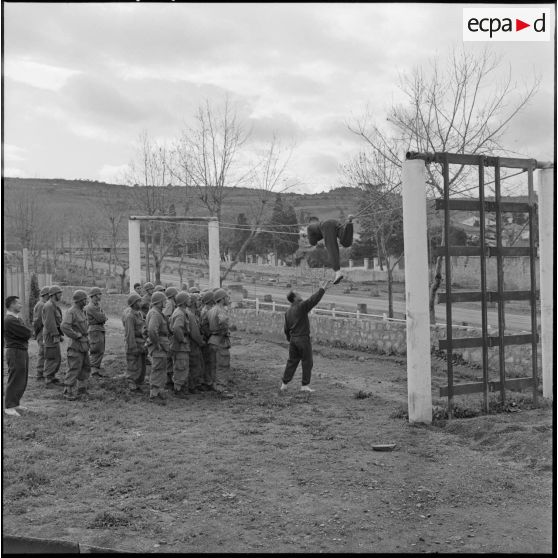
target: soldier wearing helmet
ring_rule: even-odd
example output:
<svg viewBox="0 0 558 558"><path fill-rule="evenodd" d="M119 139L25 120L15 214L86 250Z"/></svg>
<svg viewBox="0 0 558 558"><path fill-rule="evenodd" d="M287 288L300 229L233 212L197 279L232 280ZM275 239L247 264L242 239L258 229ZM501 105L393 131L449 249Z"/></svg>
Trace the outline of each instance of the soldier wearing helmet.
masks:
<svg viewBox="0 0 558 558"><path fill-rule="evenodd" d="M101 365L105 350L105 324L107 317L101 307L100 304L102 292L98 287L94 287L89 291L90 302L85 308L85 312L88 322L89 328L88 332L90 345L90 354L91 372L92 376L103 377Z"/></svg>
<svg viewBox="0 0 558 558"><path fill-rule="evenodd" d="M167 301L163 310L163 314L167 320L169 327L169 341L172 346L172 329L170 326L170 319L176 307L175 298L179 291L174 287L168 287L165 291L165 296L167 297ZM167 383L166 387L169 389L173 389L173 353L171 350L167 364Z"/></svg>
<svg viewBox="0 0 558 558"><path fill-rule="evenodd" d="M186 311L186 307L189 302L189 295L185 292L181 292L176 295L176 307L170 318L170 329L172 333L171 350L173 357L172 389L175 396L182 399L186 397L186 391L189 372L190 334L190 321Z"/></svg>
<svg viewBox="0 0 558 558"><path fill-rule="evenodd" d="M145 322L141 309L142 297L136 293L132 293L127 299L128 307L123 311L122 320L124 328L126 359L127 364L126 377L130 391L141 392L141 386L144 382L146 374L146 351L144 336Z"/></svg>
<svg viewBox="0 0 558 558"><path fill-rule="evenodd" d="M207 317L209 332L210 336L208 340L209 350L209 381L211 382L212 390L216 390L215 384L217 376L229 371L230 367L230 340L229 319L226 307L228 301L227 292L223 289L217 289L213 294L215 302L215 306L208 311Z"/></svg>
<svg viewBox="0 0 558 558"><path fill-rule="evenodd" d="M38 381L44 380L44 350L43 331L42 310L49 297L49 287L45 286L40 291L40 298L34 307L33 312L33 332L38 344L38 356L36 378Z"/></svg>
<svg viewBox="0 0 558 558"><path fill-rule="evenodd" d="M61 362L61 350L60 345L63 340L63 335L60 328L62 320L62 311L59 305L61 299L62 291L58 285L54 285L49 288L49 298L42 308L42 313L44 353L44 369L45 387L50 388L63 385L56 376L60 368Z"/></svg>
<svg viewBox="0 0 558 558"><path fill-rule="evenodd" d="M159 284L154 287L154 292L165 292L165 287L163 285Z"/></svg>
<svg viewBox="0 0 558 558"><path fill-rule="evenodd" d="M146 318L146 323L148 339L147 343L152 362L151 366L150 383L150 401L160 404L166 405L166 391L165 393L167 359L170 353L169 332L167 321L162 312L166 299L165 293L157 292L153 294L151 301L151 307Z"/></svg>
<svg viewBox="0 0 558 558"><path fill-rule="evenodd" d="M199 328L199 320L196 311L196 302L197 294L193 293L188 295L188 300L185 312L189 322L190 338L189 366L188 377L188 389L190 393L198 393L202 391L201 387L203 372L203 364L201 350L205 343Z"/></svg>
<svg viewBox="0 0 558 558"><path fill-rule="evenodd" d="M151 305L151 300L154 289L154 285L150 282L146 282L143 287L145 293L142 299L141 309L145 319Z"/></svg>
<svg viewBox="0 0 558 558"><path fill-rule="evenodd" d="M66 311L61 325L61 329L66 336L71 340L67 350L68 367L66 372L65 381L64 396L66 400L74 400L81 396L85 398L87 394L87 385L91 370L89 356L88 322L84 309L87 303L87 293L82 290L76 290L73 294L73 305Z"/></svg>
<svg viewBox="0 0 558 558"><path fill-rule="evenodd" d="M211 373L210 364L209 346L207 342L210 336L209 325L207 317L208 312L215 304L213 293L214 292L210 290L204 292L201 298L203 305L200 312L200 331L205 343L201 348L202 360L202 383L200 387L201 390L206 391L211 390L210 386L214 384Z"/></svg>

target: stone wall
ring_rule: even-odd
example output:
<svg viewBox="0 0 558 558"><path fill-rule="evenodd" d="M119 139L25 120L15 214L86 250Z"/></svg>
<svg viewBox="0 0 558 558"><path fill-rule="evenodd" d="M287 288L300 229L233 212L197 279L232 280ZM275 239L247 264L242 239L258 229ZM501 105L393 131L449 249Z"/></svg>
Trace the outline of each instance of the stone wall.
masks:
<svg viewBox="0 0 558 558"><path fill-rule="evenodd" d="M379 352L383 354L406 355L406 323L378 319L336 318L311 314L310 319L313 342L317 344ZM241 331L258 334L263 333L277 340L286 340L283 332L284 322L284 312L273 312L269 310L261 310L236 308L231 310L232 322ZM531 350L529 345L506 346L506 377L531 376ZM119 318L126 307L128 295L103 294L102 306L107 314ZM482 348L472 348L453 351L470 364L482 366ZM438 350L438 341L446 338L446 328L442 326L431 327L431 347L433 351ZM453 337L481 337L481 331L475 328L460 328L453 328ZM498 348L489 348L489 368L494 371L498 371ZM71 305L72 294L76 287L62 287L63 293L62 301ZM539 343L539 370L541 361Z"/></svg>

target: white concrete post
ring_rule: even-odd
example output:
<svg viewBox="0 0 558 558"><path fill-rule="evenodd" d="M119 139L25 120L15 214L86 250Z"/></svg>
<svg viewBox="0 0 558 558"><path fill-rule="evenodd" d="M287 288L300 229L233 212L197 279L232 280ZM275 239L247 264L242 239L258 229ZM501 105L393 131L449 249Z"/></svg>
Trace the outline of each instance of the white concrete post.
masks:
<svg viewBox="0 0 558 558"><path fill-rule="evenodd" d="M208 222L208 240L209 262L209 288L218 288L221 286L220 281L220 261L219 238L219 221L215 218Z"/></svg>
<svg viewBox="0 0 558 558"><path fill-rule="evenodd" d="M130 293L134 293L133 285L138 282L141 282L141 255L140 232L141 221L129 219L129 276L130 286L129 284Z"/></svg>
<svg viewBox="0 0 558 558"><path fill-rule="evenodd" d="M408 414L410 423L420 422L430 424L432 420L431 369L431 360L428 277L427 239L425 164L423 160L408 160L403 163L402 179L403 195L403 220L405 268L413 271L405 275L406 310L407 372L408 394Z"/></svg>
<svg viewBox="0 0 558 558"><path fill-rule="evenodd" d="M367 270L369 269L369 262L370 262L369 258L364 258L364 269Z"/></svg>
<svg viewBox="0 0 558 558"><path fill-rule="evenodd" d="M255 304L256 314L259 310L259 299L257 298L256 297Z"/></svg>
<svg viewBox="0 0 558 558"><path fill-rule="evenodd" d="M548 168L539 170L538 204L539 232L540 295L541 326L542 370L542 381L543 397L553 399L553 344L554 340L553 321L553 286L554 224L553 220L554 202L554 168Z"/></svg>

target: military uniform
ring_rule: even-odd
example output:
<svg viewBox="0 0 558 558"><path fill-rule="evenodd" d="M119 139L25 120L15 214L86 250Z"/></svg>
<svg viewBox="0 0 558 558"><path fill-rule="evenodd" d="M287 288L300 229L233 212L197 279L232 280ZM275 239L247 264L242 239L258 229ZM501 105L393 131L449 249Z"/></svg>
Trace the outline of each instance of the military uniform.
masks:
<svg viewBox="0 0 558 558"><path fill-rule="evenodd" d="M86 390L91 369L89 357L89 352L88 327L87 318L83 310L75 304L66 311L61 326L61 330L71 341L67 350L68 367L65 377L65 389L64 393L70 396L75 395L76 382L78 391Z"/></svg>
<svg viewBox="0 0 558 558"><path fill-rule="evenodd" d="M133 310L130 306L124 310L122 318L124 329L127 366L126 377L131 389L135 389L144 382L146 373L146 353L144 336L145 328L145 322L142 314L140 310Z"/></svg>
<svg viewBox="0 0 558 558"><path fill-rule="evenodd" d="M190 307L185 310L189 320L190 332L190 343L189 364L188 387L190 391L194 391L201 386L203 377L203 363L201 349L206 344L200 332L199 323L195 313Z"/></svg>
<svg viewBox="0 0 558 558"><path fill-rule="evenodd" d="M105 350L105 324L107 318L104 312L98 303L91 301L84 309L87 319L89 327L88 331L89 335L90 351L90 361L92 369L100 370Z"/></svg>
<svg viewBox="0 0 558 558"><path fill-rule="evenodd" d="M210 361L210 380L214 383L218 374L220 375L225 372L228 372L230 368L230 339L229 320L228 315L224 308L217 304L207 312L207 317L209 328L210 336L208 340Z"/></svg>
<svg viewBox="0 0 558 558"><path fill-rule="evenodd" d="M56 375L60 368L61 362L61 349L60 345L63 335L60 328L62 321L62 312L58 304L51 299L43 305L42 312L43 332L42 332L44 348L44 375L47 385L54 381L58 382Z"/></svg>
<svg viewBox="0 0 558 558"><path fill-rule="evenodd" d="M176 308L176 304L174 298L167 298L166 304L163 310L163 314L167 320L169 327L169 342L172 347L172 338L173 334L172 327L170 321L173 314ZM173 362L174 354L172 350L167 360L167 386L171 386L173 383L174 367Z"/></svg>
<svg viewBox="0 0 558 558"><path fill-rule="evenodd" d="M151 302L152 294L146 292L142 298L141 307L141 311L144 317L145 320L146 318L148 313L151 305Z"/></svg>
<svg viewBox="0 0 558 558"><path fill-rule="evenodd" d="M147 313L146 321L148 340L148 347L151 358L150 391L150 396L155 397L164 391L166 380L166 373L167 359L170 352L168 323L161 310L154 306Z"/></svg>
<svg viewBox="0 0 558 558"><path fill-rule="evenodd" d="M33 310L33 332L38 344L38 356L36 378L39 379L44 379L44 367L45 359L44 350L43 331L42 310L45 303L43 300L39 300Z"/></svg>
<svg viewBox="0 0 558 558"><path fill-rule="evenodd" d="M183 389L188 380L189 372L190 348L190 320L185 310L178 306L174 311L170 319L170 327L172 334L171 349L173 360L173 374L172 379L175 391L179 391Z"/></svg>
<svg viewBox="0 0 558 558"><path fill-rule="evenodd" d="M211 371L211 364L210 348L207 342L210 336L209 326L209 322L207 318L208 311L214 306L206 304L202 307L200 315L200 332L205 342L201 348L202 364L203 369L202 378L202 385L207 386L211 386L214 381L214 377Z"/></svg>

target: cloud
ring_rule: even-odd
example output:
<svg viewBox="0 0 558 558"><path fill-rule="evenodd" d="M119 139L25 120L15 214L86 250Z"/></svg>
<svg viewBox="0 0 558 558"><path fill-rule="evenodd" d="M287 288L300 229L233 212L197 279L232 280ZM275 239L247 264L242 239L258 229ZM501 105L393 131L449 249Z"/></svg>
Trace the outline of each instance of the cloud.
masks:
<svg viewBox="0 0 558 558"><path fill-rule="evenodd" d="M5 143L3 147L4 149L4 159L11 162L14 161L24 161L26 158L27 149L14 145Z"/></svg>
<svg viewBox="0 0 558 558"><path fill-rule="evenodd" d="M125 164L119 165L110 165L104 164L98 172L98 176L100 181L110 183L116 183L121 184L126 182L126 176L129 171L129 165Z"/></svg>

